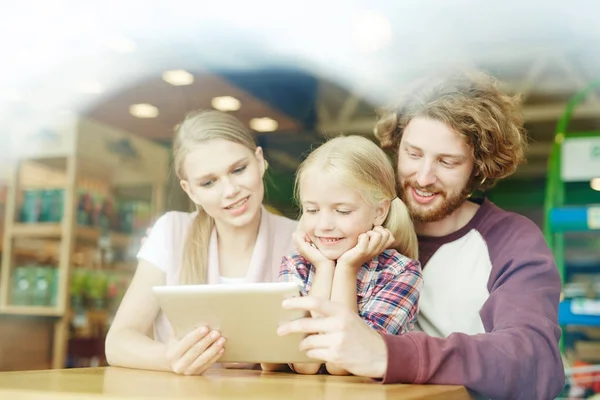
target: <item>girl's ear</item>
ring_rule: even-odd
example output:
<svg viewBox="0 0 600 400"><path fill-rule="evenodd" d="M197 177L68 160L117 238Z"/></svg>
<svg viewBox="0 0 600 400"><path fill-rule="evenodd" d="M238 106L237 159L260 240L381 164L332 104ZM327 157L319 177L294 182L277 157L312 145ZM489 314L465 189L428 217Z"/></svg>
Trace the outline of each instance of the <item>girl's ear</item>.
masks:
<svg viewBox="0 0 600 400"><path fill-rule="evenodd" d="M377 206L375 212L374 226L380 226L383 224L387 217L389 212L391 203L390 200L385 199L387 200L382 200Z"/></svg>

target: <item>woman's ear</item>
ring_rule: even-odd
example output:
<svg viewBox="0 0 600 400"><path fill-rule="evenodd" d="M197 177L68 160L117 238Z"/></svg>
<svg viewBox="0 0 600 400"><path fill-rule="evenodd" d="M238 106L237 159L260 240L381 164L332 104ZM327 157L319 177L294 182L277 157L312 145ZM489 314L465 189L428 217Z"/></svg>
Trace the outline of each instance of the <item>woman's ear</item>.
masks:
<svg viewBox="0 0 600 400"><path fill-rule="evenodd" d="M258 146L257 146L255 150L255 156L257 160L261 174L263 177L268 166L268 164L264 157L263 151L262 147Z"/></svg>
<svg viewBox="0 0 600 400"><path fill-rule="evenodd" d="M387 217L389 212L391 203L390 200L385 199L387 200L382 200L377 206L375 212L374 226L380 226L383 224Z"/></svg>
<svg viewBox="0 0 600 400"><path fill-rule="evenodd" d="M189 182L185 180L180 180L180 185L181 187L188 196L193 203L195 204L199 204L194 195L191 189Z"/></svg>

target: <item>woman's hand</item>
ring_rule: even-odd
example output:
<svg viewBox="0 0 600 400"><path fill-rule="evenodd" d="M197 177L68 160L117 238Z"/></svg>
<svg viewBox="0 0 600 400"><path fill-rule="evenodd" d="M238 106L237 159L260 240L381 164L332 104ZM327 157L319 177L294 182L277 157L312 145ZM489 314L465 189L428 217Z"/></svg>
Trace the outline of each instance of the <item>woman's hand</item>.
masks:
<svg viewBox="0 0 600 400"><path fill-rule="evenodd" d="M335 267L335 262L325 257L312 241L310 239L307 234L301 231L297 231L293 233L293 239L299 253L317 269L317 272L320 268L327 267Z"/></svg>
<svg viewBox="0 0 600 400"><path fill-rule="evenodd" d="M217 361L224 352L225 338L221 337L219 332L215 331L211 331L206 327L199 327L189 333L180 340L171 339L167 345L166 358L173 372L184 375L201 375L213 364Z"/></svg>

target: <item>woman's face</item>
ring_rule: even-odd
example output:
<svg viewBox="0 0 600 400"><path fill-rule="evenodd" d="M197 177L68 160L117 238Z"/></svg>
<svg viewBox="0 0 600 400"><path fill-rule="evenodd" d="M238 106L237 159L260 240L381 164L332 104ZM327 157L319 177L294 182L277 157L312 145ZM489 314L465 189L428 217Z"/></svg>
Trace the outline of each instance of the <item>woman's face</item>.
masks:
<svg viewBox="0 0 600 400"><path fill-rule="evenodd" d="M221 139L214 139L194 146L185 157L183 168L186 179L180 182L181 186L195 204L199 205L212 217L217 221L240 227L248 224L253 221L260 209L264 195L263 176L265 172L265 164L261 147L257 147L255 152L240 144Z"/></svg>

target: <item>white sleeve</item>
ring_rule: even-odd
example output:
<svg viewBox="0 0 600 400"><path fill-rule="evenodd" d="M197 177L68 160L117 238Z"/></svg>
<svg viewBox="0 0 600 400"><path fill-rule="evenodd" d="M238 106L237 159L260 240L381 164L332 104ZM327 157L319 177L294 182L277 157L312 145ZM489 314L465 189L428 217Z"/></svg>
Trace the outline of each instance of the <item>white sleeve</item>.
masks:
<svg viewBox="0 0 600 400"><path fill-rule="evenodd" d="M164 272L166 273L169 267L169 263L172 258L169 252L172 251L170 240L172 240L173 232L173 217L175 216L170 213L166 213L159 218L152 227L149 234L137 255L137 259L142 259L156 266Z"/></svg>

